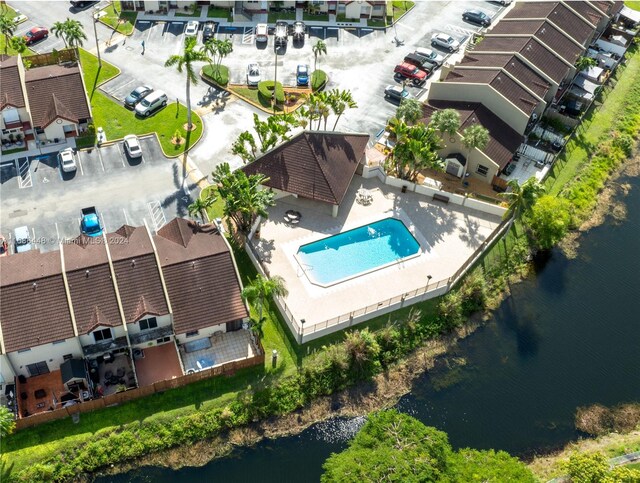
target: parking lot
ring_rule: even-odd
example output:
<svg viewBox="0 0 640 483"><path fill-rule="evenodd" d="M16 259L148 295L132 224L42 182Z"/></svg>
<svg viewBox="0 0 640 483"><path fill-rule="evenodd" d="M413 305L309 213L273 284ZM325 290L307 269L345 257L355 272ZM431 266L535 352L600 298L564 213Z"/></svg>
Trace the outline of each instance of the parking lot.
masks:
<svg viewBox="0 0 640 483"><path fill-rule="evenodd" d="M164 157L154 136L140 139L143 155L141 159L131 159L124 150L121 142L90 151L77 152L75 157L77 168L75 172L65 173L60 169L57 155L18 159L15 163L3 164L0 169L0 180L2 191L2 207L0 222L3 232L13 250L12 231L19 226L28 226L33 240L41 251L57 249L60 240L76 238L80 233L80 211L82 207L95 206L99 212L106 232L114 231L124 224L138 226L146 223L153 232L175 216L187 216L187 207L197 194L197 188L192 184L183 186L184 173L179 162Z"/></svg>

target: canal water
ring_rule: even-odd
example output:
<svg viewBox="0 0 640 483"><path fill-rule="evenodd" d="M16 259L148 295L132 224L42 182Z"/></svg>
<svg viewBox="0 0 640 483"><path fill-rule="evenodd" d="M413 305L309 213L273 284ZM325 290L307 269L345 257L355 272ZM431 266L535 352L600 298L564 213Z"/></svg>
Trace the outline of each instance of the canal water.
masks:
<svg viewBox="0 0 640 483"><path fill-rule="evenodd" d="M568 260L558 249L538 263L536 276L512 287L512 295L501 305L487 325L462 342L454 353L442 358L435 369L416 380L411 393L401 399L397 407L427 424L447 432L453 447L497 448L522 456L559 447L581 436L573 427L575 407L597 403L608 405L640 400L640 259L638 255L640 231L640 184L636 178L628 180L634 187L624 200L628 210L627 220L617 223L610 220L582 237L578 259ZM341 451L363 422L363 418L336 419L318 424L296 436L264 441L254 447L238 449L228 457L213 461L202 468L187 468L177 471L158 468L144 468L125 474L97 480L123 482L308 482L318 481L322 471L322 464L331 453Z"/></svg>

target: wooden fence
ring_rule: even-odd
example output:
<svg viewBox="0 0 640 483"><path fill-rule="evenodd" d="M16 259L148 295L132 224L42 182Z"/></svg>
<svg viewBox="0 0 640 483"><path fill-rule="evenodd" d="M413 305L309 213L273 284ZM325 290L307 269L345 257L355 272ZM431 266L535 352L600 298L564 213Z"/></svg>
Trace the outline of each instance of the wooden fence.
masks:
<svg viewBox="0 0 640 483"><path fill-rule="evenodd" d="M260 347L261 354L240 360L230 362L194 373L167 380L157 382L151 385L128 390L67 407L41 413L34 414L16 421L16 430L27 428L51 421L61 419L79 413L84 413L111 406L115 406L133 400L180 387L199 381L227 374L231 374L241 369L265 364L264 348Z"/></svg>
<svg viewBox="0 0 640 483"><path fill-rule="evenodd" d="M78 60L78 54L77 49L66 49L52 52L23 56L23 61L28 61L30 68L59 64L66 62L74 62Z"/></svg>

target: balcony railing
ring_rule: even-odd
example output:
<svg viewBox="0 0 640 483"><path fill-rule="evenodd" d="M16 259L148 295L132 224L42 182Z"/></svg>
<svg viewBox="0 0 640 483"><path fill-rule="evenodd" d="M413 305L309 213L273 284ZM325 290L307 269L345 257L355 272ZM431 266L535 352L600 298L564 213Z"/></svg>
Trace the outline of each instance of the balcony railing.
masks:
<svg viewBox="0 0 640 483"><path fill-rule="evenodd" d="M83 346L83 351L86 356L98 354L118 349L129 346L126 337L118 337L118 338L94 344Z"/></svg>
<svg viewBox="0 0 640 483"><path fill-rule="evenodd" d="M172 326L168 325L170 326L165 326L156 328L152 330L148 330L134 335L130 335L131 344L136 345L142 343L159 339L173 334Z"/></svg>

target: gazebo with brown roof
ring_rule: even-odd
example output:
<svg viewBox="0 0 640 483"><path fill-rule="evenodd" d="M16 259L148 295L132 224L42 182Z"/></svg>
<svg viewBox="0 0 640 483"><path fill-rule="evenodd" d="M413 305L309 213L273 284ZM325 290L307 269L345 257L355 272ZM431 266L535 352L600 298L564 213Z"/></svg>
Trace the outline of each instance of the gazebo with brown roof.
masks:
<svg viewBox="0 0 640 483"><path fill-rule="evenodd" d="M337 216L339 206L345 196L352 179L359 165L363 162L369 138L369 134L315 131L304 131L285 143L266 153L242 169L247 175L262 174L268 178L264 186L301 197L333 204L333 216Z"/></svg>

